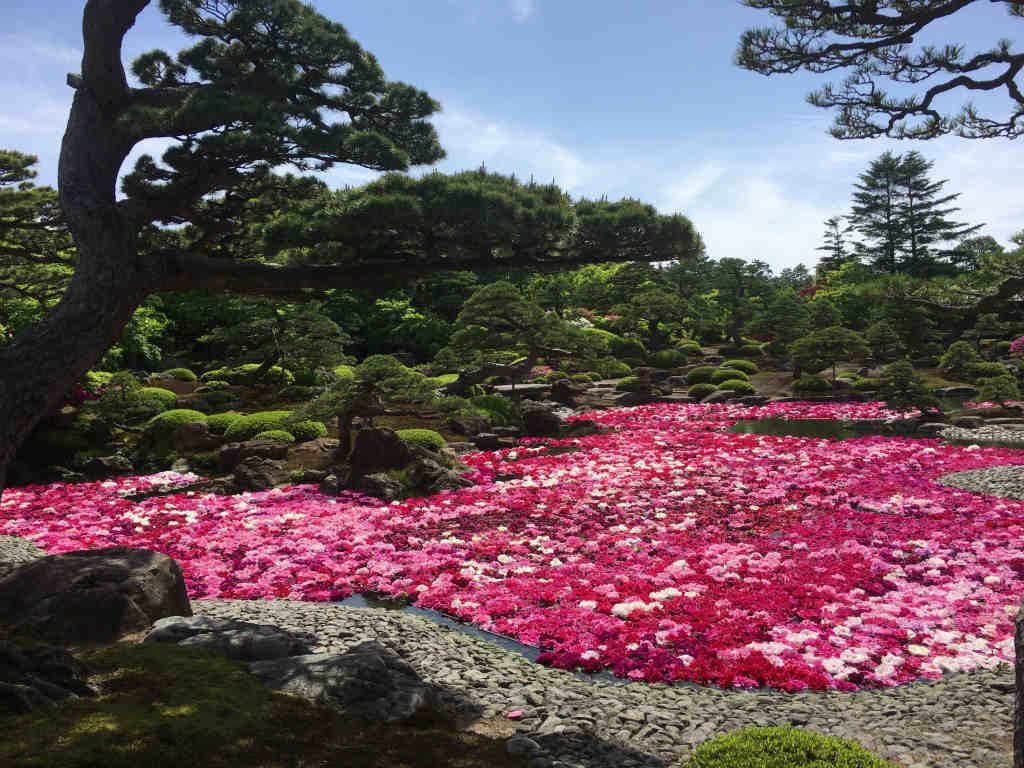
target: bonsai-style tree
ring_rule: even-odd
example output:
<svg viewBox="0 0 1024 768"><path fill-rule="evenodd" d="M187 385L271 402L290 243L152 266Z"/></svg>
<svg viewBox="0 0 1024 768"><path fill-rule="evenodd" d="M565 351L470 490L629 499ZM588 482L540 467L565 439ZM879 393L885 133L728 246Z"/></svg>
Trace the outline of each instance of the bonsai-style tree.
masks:
<svg viewBox="0 0 1024 768"><path fill-rule="evenodd" d="M1012 376L1006 375L983 379L978 399L982 402L995 402L1004 408L1019 410L1019 407L1009 405L1009 401L1020 401L1021 395L1017 381Z"/></svg>
<svg viewBox="0 0 1024 768"><path fill-rule="evenodd" d="M799 369L815 372L831 366L832 370L832 385L834 390L836 385L836 366L837 362L862 359L871 353L864 337L853 331L840 326L831 326L814 332L794 342L791 348L794 365Z"/></svg>
<svg viewBox="0 0 1024 768"><path fill-rule="evenodd" d="M936 397L924 383L921 377L907 360L899 360L888 365L885 370L886 382L881 389L880 394L887 407L893 410L906 411L917 409L923 414L939 410L939 403Z"/></svg>
<svg viewBox="0 0 1024 768"><path fill-rule="evenodd" d="M870 325L865 332L865 337L871 349L872 356L876 363L891 363L906 353L903 343L890 324L883 320Z"/></svg>

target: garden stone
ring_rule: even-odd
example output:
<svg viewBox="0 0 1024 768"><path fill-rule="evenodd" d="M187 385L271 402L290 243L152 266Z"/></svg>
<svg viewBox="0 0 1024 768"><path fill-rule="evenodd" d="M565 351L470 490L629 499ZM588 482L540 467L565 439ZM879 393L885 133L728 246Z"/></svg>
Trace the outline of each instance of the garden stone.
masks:
<svg viewBox="0 0 1024 768"><path fill-rule="evenodd" d="M80 696L94 696L95 692L84 679L88 672L88 667L63 649L44 646L16 649L0 642L0 714L17 714L42 709L52 708L57 701Z"/></svg>
<svg viewBox="0 0 1024 768"><path fill-rule="evenodd" d="M967 398L973 397L979 394L980 390L974 387L964 385L960 386L954 386L935 389L934 393L942 397Z"/></svg>
<svg viewBox="0 0 1024 768"><path fill-rule="evenodd" d="M498 450L500 437L496 433L484 432L476 435L473 441L474 448L478 450Z"/></svg>
<svg viewBox="0 0 1024 768"><path fill-rule="evenodd" d="M676 375L667 377L666 383L674 389L685 389L687 385L686 382L686 376Z"/></svg>
<svg viewBox="0 0 1024 768"><path fill-rule="evenodd" d="M950 425L942 422L925 422L918 425L915 431L915 435L934 436L938 436L938 434L944 430L949 428Z"/></svg>
<svg viewBox="0 0 1024 768"><path fill-rule="evenodd" d="M560 431L563 423L562 418L557 414L551 404L529 400L523 400L520 405L522 416L524 433L531 436L557 437Z"/></svg>
<svg viewBox="0 0 1024 768"><path fill-rule="evenodd" d="M98 457L92 459L85 465L84 469L88 475L97 479L111 477L130 475L134 472L133 464L125 457L117 455Z"/></svg>
<svg viewBox="0 0 1024 768"><path fill-rule="evenodd" d="M534 740L526 736L520 735L512 737L506 741L506 751L513 756L523 756L528 758L535 755L541 751L540 745Z"/></svg>
<svg viewBox="0 0 1024 768"><path fill-rule="evenodd" d="M493 433L501 437L517 437L522 435L522 431L520 427L516 426L496 426L492 428Z"/></svg>
<svg viewBox="0 0 1024 768"><path fill-rule="evenodd" d="M436 709L439 698L435 689L424 682L412 668L396 654L374 640L359 644L344 654L310 654L250 663L247 670L273 689L299 696L340 712L373 721L391 722L406 719L422 709Z"/></svg>
<svg viewBox="0 0 1024 768"><path fill-rule="evenodd" d="M700 401L701 403L706 404L723 403L731 401L736 397L735 393L730 390L718 390L711 393Z"/></svg>
<svg viewBox="0 0 1024 768"><path fill-rule="evenodd" d="M183 617L176 616L159 619L142 642L170 642L185 647L197 647L215 650L233 659L248 661L261 661L289 656L309 654L315 638L307 633L290 633L275 626L228 619L222 619L199 616Z"/></svg>
<svg viewBox="0 0 1024 768"><path fill-rule="evenodd" d="M489 419L483 415L469 414L457 414L449 418L448 423L449 427L456 433L472 437L488 431L491 427L491 423Z"/></svg>
<svg viewBox="0 0 1024 768"><path fill-rule="evenodd" d="M229 443L221 447L218 457L218 466L221 471L231 472L239 462L250 457L256 457L268 459L285 459L289 453L289 445L278 441L261 439L241 442Z"/></svg>
<svg viewBox="0 0 1024 768"><path fill-rule="evenodd" d="M712 355L705 355L703 359L703 365L717 365L725 361L725 357L720 355L714 354Z"/></svg>
<svg viewBox="0 0 1024 768"><path fill-rule="evenodd" d="M221 440L217 436L210 434L206 422L185 422L177 426L167 435L156 440L154 444L162 450L172 452L201 452L213 450L221 445Z"/></svg>
<svg viewBox="0 0 1024 768"><path fill-rule="evenodd" d="M397 479L384 472L356 476L348 484L347 489L385 500L396 500L406 495L407 488Z"/></svg>
<svg viewBox="0 0 1024 768"><path fill-rule="evenodd" d="M743 405L754 406L758 406L766 404L769 400L769 397L758 395L747 395L737 399L737 402Z"/></svg>
<svg viewBox="0 0 1024 768"><path fill-rule="evenodd" d="M567 379L563 379L555 382L552 384L550 396L552 400L569 407L574 407L577 399L581 395L585 392L585 387L576 384Z"/></svg>
<svg viewBox="0 0 1024 768"><path fill-rule="evenodd" d="M316 438L316 439L291 446L287 453L288 458L290 463L297 465L304 470L327 470L332 466L339 443L338 439L324 438Z"/></svg>
<svg viewBox="0 0 1024 768"><path fill-rule="evenodd" d="M647 392L624 392L613 396L613 402L619 406L629 406L646 404L652 402L652 395Z"/></svg>
<svg viewBox="0 0 1024 768"><path fill-rule="evenodd" d="M594 421L590 419L579 419L569 422L564 422L560 437L573 438L597 434L601 433L601 427Z"/></svg>
<svg viewBox="0 0 1024 768"><path fill-rule="evenodd" d="M972 416L965 416L952 419L951 423L955 426L965 429L976 429L981 427L985 424L985 420L983 418Z"/></svg>
<svg viewBox="0 0 1024 768"><path fill-rule="evenodd" d="M427 495L433 495L448 490L454 490L471 486L472 482L462 477L458 474L440 465L437 461L427 458L417 458L407 468L410 480L413 486Z"/></svg>
<svg viewBox="0 0 1024 768"><path fill-rule="evenodd" d="M397 434L394 430L384 427L363 428L356 432L352 451L348 459L356 470L401 468L408 464L413 458L408 445Z"/></svg>
<svg viewBox="0 0 1024 768"><path fill-rule="evenodd" d="M69 645L92 643L110 643L129 633L147 629L158 619L168 616L192 616L181 569L176 561L162 553L125 547L113 547L47 556L21 566L0 580L0 622L27 628L54 643Z"/></svg>
<svg viewBox="0 0 1024 768"><path fill-rule="evenodd" d="M267 490L276 486L287 483L290 479L290 473L283 461L262 458L255 456L251 456L242 460L234 469L233 478L235 485L242 490L258 491Z"/></svg>
<svg viewBox="0 0 1024 768"><path fill-rule="evenodd" d="M477 449L473 442L454 441L448 443L448 448L457 455L459 455L473 451Z"/></svg>
<svg viewBox="0 0 1024 768"><path fill-rule="evenodd" d="M183 474L191 471L191 466L186 458L178 458L171 464L170 469L171 471L178 472Z"/></svg>

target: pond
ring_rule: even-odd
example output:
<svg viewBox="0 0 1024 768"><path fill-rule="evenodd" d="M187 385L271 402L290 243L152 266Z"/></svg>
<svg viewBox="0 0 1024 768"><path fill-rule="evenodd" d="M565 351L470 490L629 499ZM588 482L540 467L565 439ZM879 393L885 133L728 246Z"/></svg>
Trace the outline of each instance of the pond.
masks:
<svg viewBox="0 0 1024 768"><path fill-rule="evenodd" d="M827 438L841 440L865 436L872 434L887 434L881 421L875 430L863 429L854 430L848 422L829 419L795 419L767 418L755 420L739 420L726 431L736 434L753 434L779 436L788 436L812 438Z"/></svg>

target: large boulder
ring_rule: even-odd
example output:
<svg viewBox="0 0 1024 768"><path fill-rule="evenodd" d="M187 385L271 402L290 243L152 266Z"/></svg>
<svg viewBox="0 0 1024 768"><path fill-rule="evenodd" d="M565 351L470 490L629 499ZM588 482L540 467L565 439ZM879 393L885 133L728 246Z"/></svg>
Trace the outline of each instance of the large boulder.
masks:
<svg viewBox="0 0 1024 768"><path fill-rule="evenodd" d="M454 432L471 437L487 432L491 429L491 422L487 417L477 414L455 414L449 418L448 425Z"/></svg>
<svg viewBox="0 0 1024 768"><path fill-rule="evenodd" d="M200 616L172 616L158 620L142 642L168 642L187 647L199 647L215 650L233 659L248 661L260 661L280 658L288 656L309 654L315 638L307 633L292 633L271 625L262 625L238 620Z"/></svg>
<svg viewBox="0 0 1024 768"><path fill-rule="evenodd" d="M233 479L235 486L241 490L258 491L266 490L290 482L291 474L284 462L279 460L266 459L255 456L251 456L239 462L234 468Z"/></svg>
<svg viewBox="0 0 1024 768"><path fill-rule="evenodd" d="M472 482L464 478L456 472L446 468L435 460L428 458L422 457L416 459L408 466L407 470L410 482L416 490L426 495L433 495L444 491L455 490L471 486Z"/></svg>
<svg viewBox="0 0 1024 768"><path fill-rule="evenodd" d="M220 470L227 472L233 471L237 464L246 458L253 457L280 460L285 459L289 454L289 444L273 440L265 440L261 439L241 442L228 443L221 448L218 455L218 466Z"/></svg>
<svg viewBox="0 0 1024 768"><path fill-rule="evenodd" d="M248 671L273 689L299 696L345 714L376 722L389 722L406 719L420 710L437 708L439 699L436 689L425 683L413 669L396 654L377 642L367 640L343 654L311 654L250 663Z"/></svg>
<svg viewBox="0 0 1024 768"><path fill-rule="evenodd" d="M21 566L0 580L0 623L24 627L55 644L69 645L113 642L127 634L147 629L158 619L168 616L192 616L181 568L175 560L159 552L125 547L113 547L47 556Z"/></svg>
<svg viewBox="0 0 1024 768"><path fill-rule="evenodd" d="M557 414L558 404L527 400L523 400L520 405L523 425L523 431L526 435L535 436L557 437L562 429L563 419Z"/></svg>
<svg viewBox="0 0 1024 768"><path fill-rule="evenodd" d="M86 474L93 478L100 479L118 476L126 476L134 473L134 467L128 458L118 455L110 455L112 456L96 457L90 460L84 467Z"/></svg>
<svg viewBox="0 0 1024 768"><path fill-rule="evenodd" d="M402 468L413 459L409 446L391 429L383 427L362 428L356 432L353 446L349 461L356 470Z"/></svg>
<svg viewBox="0 0 1024 768"><path fill-rule="evenodd" d="M165 452L202 452L214 450L221 445L221 439L217 436L210 433L207 424L203 422L186 422L177 426L169 433L154 439L152 447L154 451Z"/></svg>
<svg viewBox="0 0 1024 768"><path fill-rule="evenodd" d="M288 455L290 464L301 466L304 470L322 471L330 469L334 462L334 458L339 444L338 439L326 438L318 438L313 440L291 446Z"/></svg>
<svg viewBox="0 0 1024 768"><path fill-rule="evenodd" d="M89 669L64 649L42 646L19 649L12 648L0 642L0 715L18 714L40 709L51 709L61 700L83 696L95 696L95 691L84 681Z"/></svg>
<svg viewBox="0 0 1024 768"><path fill-rule="evenodd" d="M345 487L349 490L389 501L400 499L406 496L409 490L401 481L384 472L353 476Z"/></svg>

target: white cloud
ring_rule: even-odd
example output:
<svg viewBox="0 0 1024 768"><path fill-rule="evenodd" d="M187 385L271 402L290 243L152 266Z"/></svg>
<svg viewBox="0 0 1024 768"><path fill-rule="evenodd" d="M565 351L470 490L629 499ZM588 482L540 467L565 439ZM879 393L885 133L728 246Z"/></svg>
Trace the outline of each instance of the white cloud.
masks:
<svg viewBox="0 0 1024 768"><path fill-rule="evenodd" d="M533 16L536 10L534 0L511 0L511 5L513 14L516 19L521 22L526 20Z"/></svg>
<svg viewBox="0 0 1024 768"><path fill-rule="evenodd" d="M707 161L695 169L684 171L682 176L668 181L661 190L655 193L655 203L662 212L685 212L713 185L724 175L725 169L720 163Z"/></svg>

